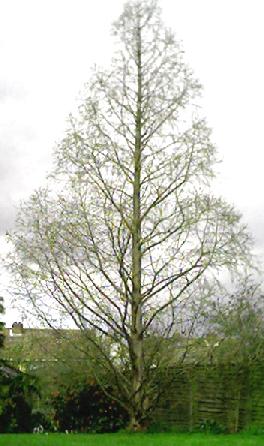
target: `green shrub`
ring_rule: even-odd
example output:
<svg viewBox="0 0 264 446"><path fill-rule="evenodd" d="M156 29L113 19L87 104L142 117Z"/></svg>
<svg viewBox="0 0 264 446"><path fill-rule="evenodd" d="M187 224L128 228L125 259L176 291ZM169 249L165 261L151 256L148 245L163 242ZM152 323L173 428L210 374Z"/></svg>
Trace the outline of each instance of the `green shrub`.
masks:
<svg viewBox="0 0 264 446"><path fill-rule="evenodd" d="M47 415L47 414L40 410L33 410L32 413L32 424L34 428L41 426L45 432L54 432L55 428L53 421L50 416Z"/></svg>
<svg viewBox="0 0 264 446"><path fill-rule="evenodd" d="M32 410L34 396L37 394L37 389L35 381L33 378L10 367L5 365L0 370L0 433L7 433L31 432L33 427Z"/></svg>
<svg viewBox="0 0 264 446"><path fill-rule="evenodd" d="M221 434L226 433L226 428L221 424L214 420L210 419L206 419L200 424L199 429L200 432L208 433L213 434Z"/></svg>
<svg viewBox="0 0 264 446"><path fill-rule="evenodd" d="M97 384L91 383L84 383L77 386L70 386L66 388L62 388L58 391L53 393L51 404L52 404L54 412L54 420L57 427L58 431L91 432L115 432L126 426L128 418L127 414L121 406L115 401L106 396L106 395Z"/></svg>

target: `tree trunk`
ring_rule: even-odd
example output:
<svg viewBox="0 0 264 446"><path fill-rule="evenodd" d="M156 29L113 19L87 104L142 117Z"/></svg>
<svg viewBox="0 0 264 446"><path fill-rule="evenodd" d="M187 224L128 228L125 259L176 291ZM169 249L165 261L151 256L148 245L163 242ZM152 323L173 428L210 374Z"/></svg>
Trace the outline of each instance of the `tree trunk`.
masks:
<svg viewBox="0 0 264 446"><path fill-rule="evenodd" d="M142 307L141 284L141 214L141 149L142 116L141 114L142 100L141 85L142 81L141 66L141 30L138 23L137 42L137 65L138 69L137 84L137 110L135 124L135 140L134 163L133 205L132 243L132 291L131 314L132 318L131 337L131 358L132 380L132 402L133 410L131 414L130 429L136 431L142 430L142 425L144 417L144 391L143 387L144 363L143 338L142 333Z"/></svg>

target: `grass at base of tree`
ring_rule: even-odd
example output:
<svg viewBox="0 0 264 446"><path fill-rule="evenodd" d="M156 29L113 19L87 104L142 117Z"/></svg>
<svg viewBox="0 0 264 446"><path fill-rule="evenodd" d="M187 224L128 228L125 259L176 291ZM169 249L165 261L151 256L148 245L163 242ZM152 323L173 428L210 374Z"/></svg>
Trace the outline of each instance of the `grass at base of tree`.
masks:
<svg viewBox="0 0 264 446"><path fill-rule="evenodd" d="M95 434L91 435L83 434L34 434L0 434L0 446L264 446L264 435L255 436L246 434L224 435L196 434L162 434Z"/></svg>

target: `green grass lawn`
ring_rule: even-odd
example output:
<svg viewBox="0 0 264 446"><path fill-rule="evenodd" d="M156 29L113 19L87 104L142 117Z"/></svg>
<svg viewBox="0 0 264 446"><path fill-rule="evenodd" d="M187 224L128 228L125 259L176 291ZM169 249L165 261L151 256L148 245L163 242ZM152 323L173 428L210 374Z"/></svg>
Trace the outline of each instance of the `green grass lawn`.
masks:
<svg viewBox="0 0 264 446"><path fill-rule="evenodd" d="M242 434L240 435L223 435L189 434L136 434L132 435L118 434L84 435L72 434L51 434L47 435L43 434L0 434L0 446L264 446L264 436L258 436Z"/></svg>

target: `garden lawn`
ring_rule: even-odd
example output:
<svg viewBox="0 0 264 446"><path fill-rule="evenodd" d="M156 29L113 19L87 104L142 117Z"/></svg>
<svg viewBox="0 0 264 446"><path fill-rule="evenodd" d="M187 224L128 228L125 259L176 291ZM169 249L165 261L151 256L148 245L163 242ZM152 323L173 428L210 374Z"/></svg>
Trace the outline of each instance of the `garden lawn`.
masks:
<svg viewBox="0 0 264 446"><path fill-rule="evenodd" d="M81 434L47 434L0 434L0 446L264 446L264 435L257 436L244 434L228 435L192 434L101 434L95 434L91 435Z"/></svg>

